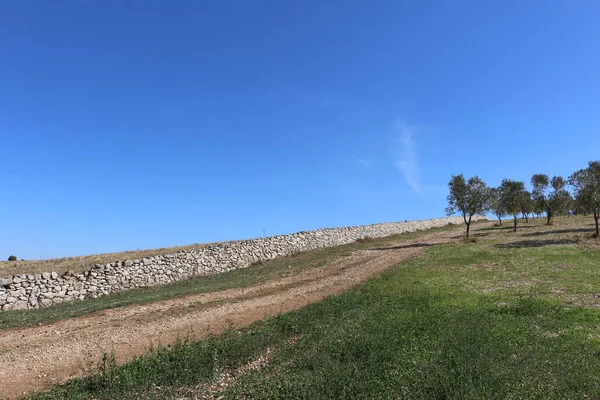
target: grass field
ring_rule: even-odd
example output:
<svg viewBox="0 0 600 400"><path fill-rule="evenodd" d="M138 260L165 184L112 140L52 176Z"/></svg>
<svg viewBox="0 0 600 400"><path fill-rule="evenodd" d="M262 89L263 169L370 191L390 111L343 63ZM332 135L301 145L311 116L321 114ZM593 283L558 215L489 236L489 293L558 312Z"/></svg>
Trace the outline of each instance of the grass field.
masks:
<svg viewBox="0 0 600 400"><path fill-rule="evenodd" d="M246 329L232 330L223 335L192 343L184 342L153 350L148 355L122 366L115 366L108 355L93 376L75 380L34 397L40 399L153 399L251 398L262 399L593 399L600 398L600 252L597 240L589 237L593 231L590 220L579 218L558 218L553 226L544 226L541 219L520 225L517 234L504 227L485 228L474 232L475 243L462 241L431 247L421 255L401 263L380 276L350 291L296 311L256 323Z"/></svg>

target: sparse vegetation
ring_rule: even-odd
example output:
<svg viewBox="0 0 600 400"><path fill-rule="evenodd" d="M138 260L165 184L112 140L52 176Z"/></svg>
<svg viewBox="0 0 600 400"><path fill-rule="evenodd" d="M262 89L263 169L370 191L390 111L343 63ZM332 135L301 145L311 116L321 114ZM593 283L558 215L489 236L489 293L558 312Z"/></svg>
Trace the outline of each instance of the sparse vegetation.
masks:
<svg viewBox="0 0 600 400"><path fill-rule="evenodd" d="M16 256L12 255L8 257L8 261L17 261L18 258Z"/></svg>

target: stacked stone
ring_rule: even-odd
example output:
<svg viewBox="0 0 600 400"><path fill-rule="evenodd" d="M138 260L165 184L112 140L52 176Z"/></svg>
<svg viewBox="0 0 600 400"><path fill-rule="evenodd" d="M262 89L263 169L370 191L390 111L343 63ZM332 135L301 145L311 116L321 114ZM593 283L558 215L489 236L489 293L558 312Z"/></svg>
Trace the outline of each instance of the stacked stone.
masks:
<svg viewBox="0 0 600 400"><path fill-rule="evenodd" d="M367 237L376 238L444 226L452 223L457 224L462 223L462 218L454 217L408 222L388 223L340 228L329 228L271 237L217 244L196 250L178 252L174 254L161 255L139 259L119 261L102 265L94 265L87 271L77 274L70 271L59 276L56 272L46 272L39 274L23 274L0 279L0 306L2 310L21 310L42 307L69 301L93 298L119 291L168 283L188 278L192 276L220 273L249 266L256 262L305 251L351 243L360 238Z"/></svg>

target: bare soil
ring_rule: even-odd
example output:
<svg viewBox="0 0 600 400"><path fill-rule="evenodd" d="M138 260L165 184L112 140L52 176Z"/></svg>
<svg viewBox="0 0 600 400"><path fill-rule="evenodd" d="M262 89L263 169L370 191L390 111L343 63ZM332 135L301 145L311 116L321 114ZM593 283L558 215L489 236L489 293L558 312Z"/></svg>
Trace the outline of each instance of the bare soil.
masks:
<svg viewBox="0 0 600 400"><path fill-rule="evenodd" d="M142 305L136 305L102 311L79 317L33 327L17 328L0 331L0 397L18 398L23 395L82 374L104 354L113 352L119 364L146 353L151 346L171 344L178 338L199 339L208 335L221 333L229 329L242 327L269 316L273 316L303 307L331 295L340 293L435 244L456 241L458 232L463 232L464 226L450 231L429 234L410 241L403 241L381 248L359 251L321 267L304 271L296 275L267 281L247 287L189 296Z"/></svg>

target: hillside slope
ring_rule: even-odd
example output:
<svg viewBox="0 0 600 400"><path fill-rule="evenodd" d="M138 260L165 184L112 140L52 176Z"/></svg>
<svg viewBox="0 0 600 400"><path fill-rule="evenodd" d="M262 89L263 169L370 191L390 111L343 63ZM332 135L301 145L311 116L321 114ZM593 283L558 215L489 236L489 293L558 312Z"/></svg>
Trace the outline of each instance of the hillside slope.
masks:
<svg viewBox="0 0 600 400"><path fill-rule="evenodd" d="M436 244L456 240L463 227L439 232L420 232L415 239L398 238L393 241L366 243L371 249L359 250L319 267L307 269L296 274L292 271L277 278L250 286L162 301L107 310L39 326L17 328L1 331L3 339L0 345L0 365L6 366L0 370L0 396L14 396L30 390L43 388L50 384L84 372L82 367L98 361L103 354L113 351L119 363L145 353L151 345L172 343L175 339L188 336L196 339L235 327L245 326L257 320L299 308L345 290L368 279L383 270Z"/></svg>

